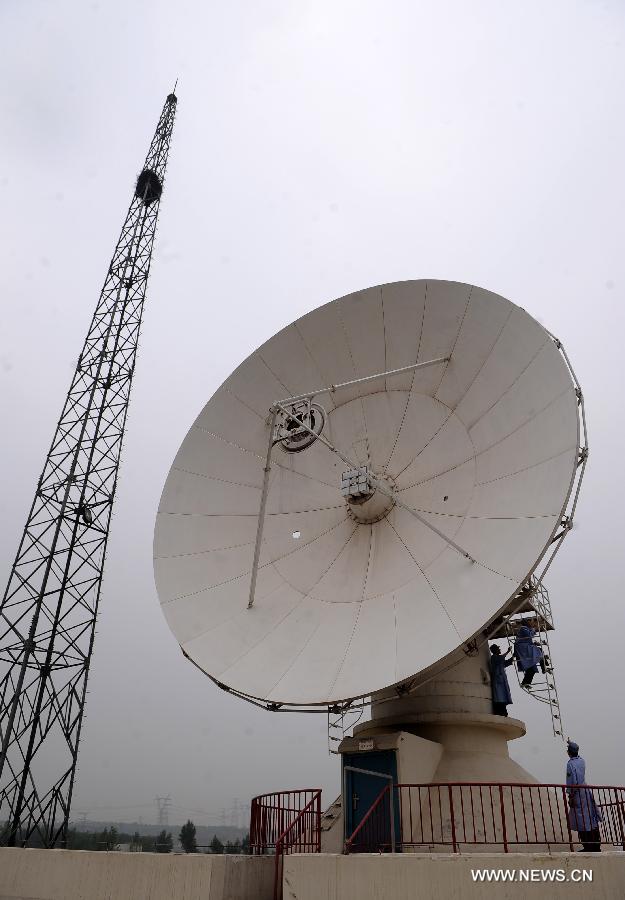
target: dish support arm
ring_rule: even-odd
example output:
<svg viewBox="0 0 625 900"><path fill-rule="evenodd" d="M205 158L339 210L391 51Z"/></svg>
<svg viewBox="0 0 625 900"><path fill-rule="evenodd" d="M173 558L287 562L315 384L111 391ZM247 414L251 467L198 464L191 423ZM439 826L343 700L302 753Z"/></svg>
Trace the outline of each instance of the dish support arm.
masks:
<svg viewBox="0 0 625 900"><path fill-rule="evenodd" d="M271 468L271 459L273 447L275 443L274 434L276 421L279 410L277 406L272 407L269 423L269 439L265 464L260 507L258 519L249 595L247 608L251 609L254 601L258 570L258 568L268 493L269 479Z"/></svg>

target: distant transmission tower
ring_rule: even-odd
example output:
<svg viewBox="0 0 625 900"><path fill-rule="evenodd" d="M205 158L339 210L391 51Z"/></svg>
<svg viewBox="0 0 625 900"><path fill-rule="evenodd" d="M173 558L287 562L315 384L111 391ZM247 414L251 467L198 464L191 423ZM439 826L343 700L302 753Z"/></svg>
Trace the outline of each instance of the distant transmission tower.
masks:
<svg viewBox="0 0 625 900"><path fill-rule="evenodd" d="M134 193L42 472L0 609L0 822L4 822L0 843L24 846L31 842L48 847L65 842L73 787L106 548L154 238L177 101L174 93L168 95Z"/></svg>
<svg viewBox="0 0 625 900"><path fill-rule="evenodd" d="M158 827L167 827L169 824L169 810L172 805L172 801L169 795L166 797L156 797L158 816Z"/></svg>

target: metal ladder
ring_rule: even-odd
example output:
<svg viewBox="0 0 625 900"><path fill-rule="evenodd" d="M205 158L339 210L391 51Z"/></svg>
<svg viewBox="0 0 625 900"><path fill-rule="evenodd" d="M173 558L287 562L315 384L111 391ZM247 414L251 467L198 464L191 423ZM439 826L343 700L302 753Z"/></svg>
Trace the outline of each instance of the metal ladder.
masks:
<svg viewBox="0 0 625 900"><path fill-rule="evenodd" d="M328 753L338 755L339 752L338 747L345 737L349 735L353 728L361 719L366 705L364 701L359 701L357 705L337 705L328 707L327 713Z"/></svg>
<svg viewBox="0 0 625 900"><path fill-rule="evenodd" d="M514 650L514 636L519 626L531 622L536 634L536 638L543 652L546 671L543 673L540 667L531 684L522 688L538 701L549 705L554 736L564 739L560 707L548 636L548 631L554 628L550 601L547 590L541 582L531 579L525 589L526 602L523 609L504 618L505 632L510 650ZM519 686L522 681L522 675L515 666Z"/></svg>

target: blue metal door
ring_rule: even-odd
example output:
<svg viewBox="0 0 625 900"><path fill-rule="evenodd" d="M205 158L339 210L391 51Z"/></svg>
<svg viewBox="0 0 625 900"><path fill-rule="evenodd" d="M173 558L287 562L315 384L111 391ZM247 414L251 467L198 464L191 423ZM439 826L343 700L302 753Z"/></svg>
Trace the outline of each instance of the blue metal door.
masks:
<svg viewBox="0 0 625 900"><path fill-rule="evenodd" d="M344 783L344 806L346 813L346 837L351 836L372 806L382 790L390 783L390 778L356 771L350 769L363 769L385 776L391 776L393 785L397 784L397 767L396 754L394 750L377 751L343 754ZM395 835L399 839L400 830L398 809L394 809ZM390 819L387 815L387 833L384 840L390 847Z"/></svg>

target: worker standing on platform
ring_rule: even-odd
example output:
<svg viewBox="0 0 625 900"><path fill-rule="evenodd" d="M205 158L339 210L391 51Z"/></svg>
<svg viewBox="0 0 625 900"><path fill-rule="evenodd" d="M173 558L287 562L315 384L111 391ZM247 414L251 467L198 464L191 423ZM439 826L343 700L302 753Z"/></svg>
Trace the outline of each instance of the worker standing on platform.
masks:
<svg viewBox="0 0 625 900"><path fill-rule="evenodd" d="M591 789L583 787L575 787L579 785L585 785L585 760L579 756L579 747L577 743L569 740L566 745L569 758L566 769L566 778L569 807L569 824L571 829L578 832L578 836L584 851L601 852L601 841L599 829L599 824L602 820L602 816L597 808Z"/></svg>
<svg viewBox="0 0 625 900"><path fill-rule="evenodd" d="M489 661L493 709L494 715L508 716L507 705L513 703L507 676L505 669L513 664L513 658L506 658L511 650L507 650L505 654L501 655L500 647L493 643L490 647L491 656Z"/></svg>

